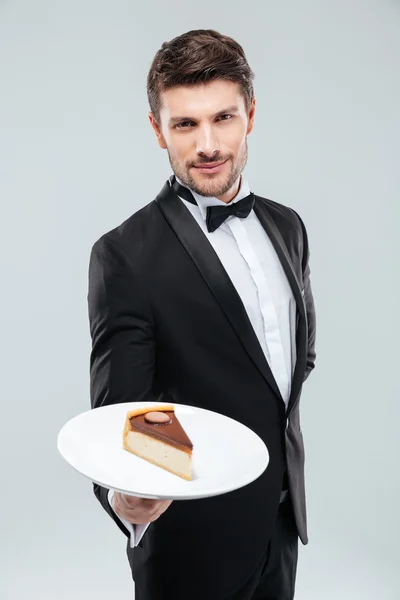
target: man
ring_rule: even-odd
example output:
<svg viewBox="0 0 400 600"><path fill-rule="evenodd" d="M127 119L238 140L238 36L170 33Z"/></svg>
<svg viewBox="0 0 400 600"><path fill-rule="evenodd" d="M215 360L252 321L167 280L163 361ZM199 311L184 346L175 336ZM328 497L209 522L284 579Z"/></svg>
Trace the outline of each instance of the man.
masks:
<svg viewBox="0 0 400 600"><path fill-rule="evenodd" d="M94 484L97 499L128 538L127 551L138 600L288 600L294 597L298 542L307 543L304 473L304 451L299 416L299 402L303 383L315 364L315 311L310 283L309 250L306 230L300 216L290 208L251 193L243 172L247 159L247 137L253 129L255 110L252 73L240 44L212 30L195 30L164 43L153 60L148 77L149 118L160 147L167 150L173 173L156 198L94 244L90 259L88 304L92 340L91 367L91 406L134 401L160 401L181 403L214 410L244 423L264 439L270 454L269 467L256 481L236 491L213 498L185 501L153 501L126 496Z"/></svg>

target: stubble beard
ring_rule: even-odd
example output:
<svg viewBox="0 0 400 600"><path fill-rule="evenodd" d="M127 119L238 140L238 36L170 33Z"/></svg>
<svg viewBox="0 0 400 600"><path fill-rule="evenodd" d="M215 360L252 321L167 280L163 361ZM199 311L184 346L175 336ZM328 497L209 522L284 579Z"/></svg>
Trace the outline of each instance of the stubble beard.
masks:
<svg viewBox="0 0 400 600"><path fill-rule="evenodd" d="M200 195L207 197L218 197L227 193L236 182L243 171L247 163L248 153L248 145L246 139L244 149L239 159L234 164L231 156L228 159L231 169L227 176L222 181L217 173L216 177L209 176L205 176L203 181L199 184L191 175L192 169L192 164L187 167L179 164L172 158L169 149L167 149L171 167L176 176L181 180L184 185ZM220 157L208 162L220 162L222 157Z"/></svg>

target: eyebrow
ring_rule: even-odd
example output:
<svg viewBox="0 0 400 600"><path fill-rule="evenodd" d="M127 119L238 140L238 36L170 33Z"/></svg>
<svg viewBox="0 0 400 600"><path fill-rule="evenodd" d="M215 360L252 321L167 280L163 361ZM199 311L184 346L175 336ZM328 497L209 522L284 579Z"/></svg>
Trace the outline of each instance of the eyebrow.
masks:
<svg viewBox="0 0 400 600"><path fill-rule="evenodd" d="M232 105L212 115L213 118L229 113L236 113L240 110L239 109L236 105ZM173 117L169 119L169 125L171 125L184 121L193 121L197 120L192 117L186 116L176 116L178 117Z"/></svg>

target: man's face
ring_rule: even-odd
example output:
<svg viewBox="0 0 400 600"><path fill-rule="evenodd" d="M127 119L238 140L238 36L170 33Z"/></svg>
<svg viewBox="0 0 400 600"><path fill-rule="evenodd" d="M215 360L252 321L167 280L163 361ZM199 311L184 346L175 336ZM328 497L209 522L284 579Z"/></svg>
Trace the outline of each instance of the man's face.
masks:
<svg viewBox="0 0 400 600"><path fill-rule="evenodd" d="M238 84L229 81L217 80L210 83L186 86L179 86L163 92L161 96L162 104L160 115L160 123L156 123L151 112L149 117L161 148L167 149L171 166L174 172L182 181L186 185L201 195L218 197L228 202L238 190L234 190L247 159L247 136L253 128L255 107L254 99L248 115L244 99Z"/></svg>

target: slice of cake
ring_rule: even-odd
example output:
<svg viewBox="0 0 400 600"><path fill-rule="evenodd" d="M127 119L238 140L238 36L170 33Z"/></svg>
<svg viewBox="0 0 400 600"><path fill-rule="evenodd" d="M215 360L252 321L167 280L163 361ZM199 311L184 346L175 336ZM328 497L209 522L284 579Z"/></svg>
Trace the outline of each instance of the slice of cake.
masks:
<svg viewBox="0 0 400 600"><path fill-rule="evenodd" d="M123 434L123 447L130 452L186 480L191 480L192 457L193 445L176 416L173 405L164 404L130 410L127 414Z"/></svg>

